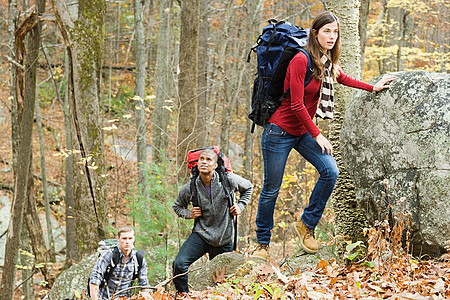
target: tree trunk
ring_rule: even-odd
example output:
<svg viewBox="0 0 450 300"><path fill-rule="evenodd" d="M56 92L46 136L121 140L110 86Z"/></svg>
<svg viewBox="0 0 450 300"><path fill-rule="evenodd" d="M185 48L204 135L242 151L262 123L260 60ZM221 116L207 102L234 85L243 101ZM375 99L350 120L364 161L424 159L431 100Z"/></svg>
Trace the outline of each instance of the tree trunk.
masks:
<svg viewBox="0 0 450 300"><path fill-rule="evenodd" d="M16 173L15 168L17 160L17 151L19 139L18 136L19 131L18 128L18 106L16 88L16 67L11 61L9 70L10 76L10 86L11 108L11 132L12 142L13 164L14 174ZM14 59L16 59L15 54L15 34L17 18L17 4L16 0L9 0L8 5L8 24L9 42L10 56Z"/></svg>
<svg viewBox="0 0 450 300"><path fill-rule="evenodd" d="M25 205L24 214L24 221L27 227L31 243L31 248L33 252L35 264L40 264L44 263L43 267L39 269L44 276L45 280L49 282L50 286L54 281L54 275L50 266L46 264L44 264L50 261L49 251L47 250L44 236L38 214L36 204L35 194L30 191L34 191L34 180L33 176L28 176L27 189L31 193L28 193ZM32 163L32 154L30 160L29 170L29 174L33 174Z"/></svg>
<svg viewBox="0 0 450 300"><path fill-rule="evenodd" d="M358 29L360 38L361 60L361 70L363 70L364 62L365 47L367 42L367 33L368 17L370 2L370 0L361 0L361 3L359 11L359 20Z"/></svg>
<svg viewBox="0 0 450 300"><path fill-rule="evenodd" d="M207 139L207 133L210 129L206 117L210 112L209 104L208 73L208 64L209 60L208 55L208 41L210 33L210 28L209 19L211 12L209 6L210 0L201 0L201 5L202 9L201 16L199 34L199 43L198 66L199 73L198 84L198 89L199 93L198 98L198 112L199 116L198 121L198 129L199 133L198 144L201 148L209 145L209 141Z"/></svg>
<svg viewBox="0 0 450 300"><path fill-rule="evenodd" d="M188 150L196 147L196 143L195 138L197 126L197 96L198 98L197 87L198 75L197 63L199 19L199 0L194 0L190 1L181 1L181 27L180 44L183 45L180 49L179 73L178 88L179 94L178 117L177 152L177 165L179 182L188 177L188 169L185 165L185 161Z"/></svg>
<svg viewBox="0 0 450 300"><path fill-rule="evenodd" d="M245 100L244 104L246 125L245 136L244 153L243 157L244 169L243 173L245 178L253 182L253 145L255 134L250 133L253 122L246 116L251 112L251 104L252 88L249 86L244 89ZM259 21L261 18L263 4L263 0L249 0L247 3L247 9L246 24L247 26L245 36L245 47L249 52L260 32ZM239 230L239 235L244 238L245 244L248 246L250 233L251 211L250 207L244 211L240 217ZM252 63L244 66L245 70L244 81L249 84L253 82L256 66L256 56L252 53Z"/></svg>
<svg viewBox="0 0 450 300"><path fill-rule="evenodd" d="M247 64L244 58L248 52L247 44L240 42L245 36L245 29L246 31L245 23L241 22L239 26L231 26L232 31L227 34L236 37L231 41L230 45L227 57L238 58L233 62L225 63L225 74L234 74L233 76L229 76L226 78L225 95L225 104L223 116L221 144L225 153L229 153L230 141L230 133L232 124L231 120L233 111L236 111L238 100L242 87L243 80L246 72L245 65ZM229 14L236 15L238 19L240 15L239 6L234 14L231 10Z"/></svg>
<svg viewBox="0 0 450 300"><path fill-rule="evenodd" d="M65 160L65 197L66 219L66 259L65 266L68 267L72 266L78 259L78 254L76 229L76 225L74 211L75 204L74 199L73 180L74 182L73 165L73 155L68 155ZM72 141L69 106L68 93L69 64L68 53L66 50L65 61L64 81L66 82L64 92L64 98L63 109L64 117L65 135L66 153L72 153Z"/></svg>
<svg viewBox="0 0 450 300"><path fill-rule="evenodd" d="M33 258L31 254L30 241L27 228L25 223L22 223L21 237L20 244L20 265L26 268L22 268L22 288L23 300L34 300L34 296L33 279L32 279L34 271L32 267L34 262L33 263Z"/></svg>
<svg viewBox="0 0 450 300"><path fill-rule="evenodd" d="M66 43L69 62L68 66L69 70L68 91L71 120L73 155L74 193L74 212L79 256L90 253L96 249L98 241L105 238L105 233L108 222L108 208L106 196L106 178L103 148L103 133L99 105L101 70L103 53L104 29L106 4L105 0L97 0L93 1L83 0L78 2L78 14L69 14L66 4L63 0L52 0L56 20Z"/></svg>
<svg viewBox="0 0 450 300"><path fill-rule="evenodd" d="M230 99L227 99L226 92L227 87L226 84L230 80L226 70L228 67L227 62L229 58L227 53L230 46L230 42L231 36L230 32L233 19L233 0L229 0L223 4L226 10L224 24L221 33L216 35L218 48L217 63L217 69L215 94L213 97L213 101L219 104L222 110L221 119L221 126L220 145L222 150L226 153L228 152L229 144L228 136L229 128L229 117L227 120L227 115L229 115L230 109Z"/></svg>
<svg viewBox="0 0 450 300"><path fill-rule="evenodd" d="M401 54L403 42L403 38L405 25L405 17L407 14L406 10L400 5L390 5L389 1L385 1L386 17L385 29L384 36L385 38L383 47L388 49L391 48L392 50L386 54L389 56L382 61L382 67L381 74L396 71L400 71L402 65L401 58Z"/></svg>
<svg viewBox="0 0 450 300"><path fill-rule="evenodd" d="M51 220L50 200L49 197L47 182L45 160L45 152L44 141L40 111L38 95L37 88L36 90L36 108L35 106L36 114L36 121L39 138L40 148L40 155L41 169L43 189L44 200L44 204L48 237L49 253L51 262L56 262L54 241Z"/></svg>
<svg viewBox="0 0 450 300"><path fill-rule="evenodd" d="M40 44L40 24L38 20L38 15L42 14L45 10L45 0L37 1L37 9L31 13L29 20L31 25L30 34L26 42L26 54L24 64L26 72L24 72L24 84L23 99L19 122L19 139L17 153L16 180L14 190L14 196L11 208L11 216L6 237L5 254L5 261L2 276L1 284L0 299L12 299L13 297L19 246L20 233L22 225L23 210L27 195L27 185L29 174L30 161L32 150L32 137L35 101L36 75L36 66Z"/></svg>
<svg viewBox="0 0 450 300"><path fill-rule="evenodd" d="M357 202L353 183L343 164L339 139L342 123L344 117L347 101L351 98L353 91L351 88L337 85L335 93L335 109L334 118L330 125L330 140L334 149L334 154L340 173L333 194L333 206L335 213L335 228L338 234L347 235L353 240L363 240L363 235L362 229L366 226L365 214L361 211ZM360 57L360 42L358 32L358 28L359 0L346 1L342 0L340 1L328 2L329 8L332 11L339 17L340 21L342 48L342 52L340 60L342 69L349 75L357 78L361 78Z"/></svg>
<svg viewBox="0 0 450 300"><path fill-rule="evenodd" d="M156 58L156 50L157 46L156 45L155 38L156 34L152 30L156 25L154 13L154 7L159 4L152 0L145 0L144 11L145 11L144 15L146 27L147 39L146 37L147 42L146 46L147 52L146 50L147 63L146 61L147 67L147 80L150 82L150 79L153 78Z"/></svg>
<svg viewBox="0 0 450 300"><path fill-rule="evenodd" d="M156 59L156 68L154 77L155 89L155 105L153 117L153 157L155 162L159 163L163 162L166 150L167 152L169 138L167 130L170 119L170 110L173 106L171 102L171 80L170 76L171 72L171 56L172 18L172 4L171 0L161 0L159 6L159 14L160 18L158 30L158 43Z"/></svg>
<svg viewBox="0 0 450 300"><path fill-rule="evenodd" d="M137 132L136 136L137 142L138 181L138 186L141 194L145 195L147 180L147 154L146 131L146 118L144 101L145 95L145 81L146 69L145 64L146 60L145 49L145 33L143 21L143 0L134 0L134 11L135 21L136 43L135 51L136 61L135 88L136 114L136 124Z"/></svg>

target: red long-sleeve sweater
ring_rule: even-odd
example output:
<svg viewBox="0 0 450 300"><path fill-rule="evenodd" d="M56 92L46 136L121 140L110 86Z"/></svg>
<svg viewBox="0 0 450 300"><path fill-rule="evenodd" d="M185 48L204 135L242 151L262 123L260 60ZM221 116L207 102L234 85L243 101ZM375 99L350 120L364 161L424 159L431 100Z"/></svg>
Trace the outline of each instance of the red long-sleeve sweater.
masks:
<svg viewBox="0 0 450 300"><path fill-rule="evenodd" d="M313 78L305 88L304 83L307 66L307 57L303 52L299 52L291 61L288 67L284 84L284 91L290 86L290 91L291 97L284 99L281 105L277 110L270 118L268 122L273 123L280 127L291 135L299 136L309 132L313 138L320 134L320 130L316 126L313 121L317 109L320 92L320 82ZM351 87L363 89L372 92L374 86L358 80L347 75L339 68L340 74L337 79L337 82Z"/></svg>

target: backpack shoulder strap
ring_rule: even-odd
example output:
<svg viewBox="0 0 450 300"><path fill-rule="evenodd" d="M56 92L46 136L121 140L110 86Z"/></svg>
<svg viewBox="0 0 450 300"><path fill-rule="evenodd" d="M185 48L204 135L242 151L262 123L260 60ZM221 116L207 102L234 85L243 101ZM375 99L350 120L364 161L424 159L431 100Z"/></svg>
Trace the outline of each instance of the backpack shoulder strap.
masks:
<svg viewBox="0 0 450 300"><path fill-rule="evenodd" d="M103 277L103 281L106 283L110 278L115 267L119 264L120 260L120 254L119 250L117 246L116 246L111 249L112 254L112 257L110 262L108 265Z"/></svg>
<svg viewBox="0 0 450 300"><path fill-rule="evenodd" d="M311 82L312 78L312 74L313 70L311 62L311 58L309 54L305 49L301 48L300 51L305 54L305 55L307 58L307 70L306 70L304 86L305 87Z"/></svg>
<svg viewBox="0 0 450 300"><path fill-rule="evenodd" d="M198 201L198 193L196 183L197 176L194 175L190 180L190 201L192 202L192 206L194 207L198 207L199 206Z"/></svg>
<svg viewBox="0 0 450 300"><path fill-rule="evenodd" d="M141 249L140 249L136 252L135 257L136 257L135 264L135 268L133 278L133 280L138 278L139 276L139 272L141 269L143 265L143 261L145 254L145 252Z"/></svg>
<svg viewBox="0 0 450 300"><path fill-rule="evenodd" d="M223 169L219 172L219 178L223 187L228 200L228 206L231 207L233 206L234 202L231 186L228 176L228 173L224 170ZM233 250L234 252L237 248L237 217L236 215L233 219L234 232L233 245Z"/></svg>
<svg viewBox="0 0 450 300"><path fill-rule="evenodd" d="M306 87L311 81L313 77L312 75L313 71L312 65L311 62L311 58L309 54L305 49L301 48L300 50L303 54L304 53L307 58L307 68L305 76L304 87ZM281 99L283 99L290 96L290 88L289 86L281 97Z"/></svg>
<svg viewBox="0 0 450 300"><path fill-rule="evenodd" d="M231 185L226 171L222 170L218 170L219 178L220 181L223 188L228 199L228 201L229 207L233 206L233 199Z"/></svg>

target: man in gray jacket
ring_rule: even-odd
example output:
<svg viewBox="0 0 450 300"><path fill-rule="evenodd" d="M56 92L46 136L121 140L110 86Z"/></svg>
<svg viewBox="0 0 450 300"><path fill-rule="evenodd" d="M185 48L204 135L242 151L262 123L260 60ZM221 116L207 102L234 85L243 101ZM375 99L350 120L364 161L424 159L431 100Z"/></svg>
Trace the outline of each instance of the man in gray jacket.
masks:
<svg viewBox="0 0 450 300"><path fill-rule="evenodd" d="M173 279L174 284L178 292L189 292L187 271L190 265L202 256L208 252L209 258L212 259L219 254L226 252L231 252L233 248L233 236L234 232L233 221L233 216L239 215L245 208L249 201L253 191L253 186L251 182L233 173L227 173L232 192L239 191L240 197L238 202L229 207L227 196L219 179L219 175L215 170L217 166L217 155L212 149L204 149L199 156L198 165L199 175L194 182L197 188L198 206L187 209L192 197L189 183L185 184L181 189L177 198L173 206L174 210L178 216L188 219L196 219L192 232L181 248L174 261L174 276L184 274Z"/></svg>

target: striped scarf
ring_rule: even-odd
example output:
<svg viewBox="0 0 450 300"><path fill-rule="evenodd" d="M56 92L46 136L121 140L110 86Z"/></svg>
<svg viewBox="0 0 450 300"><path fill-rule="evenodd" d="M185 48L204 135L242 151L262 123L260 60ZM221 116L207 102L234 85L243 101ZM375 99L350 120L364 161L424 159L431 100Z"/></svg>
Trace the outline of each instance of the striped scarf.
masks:
<svg viewBox="0 0 450 300"><path fill-rule="evenodd" d="M321 89L318 108L316 112L316 118L319 117L323 119L332 119L333 117L334 102L333 97L334 93L333 92L333 78L331 72L332 68L332 64L329 58L325 54L321 57L321 61L325 68L324 73L324 77L322 80Z"/></svg>

